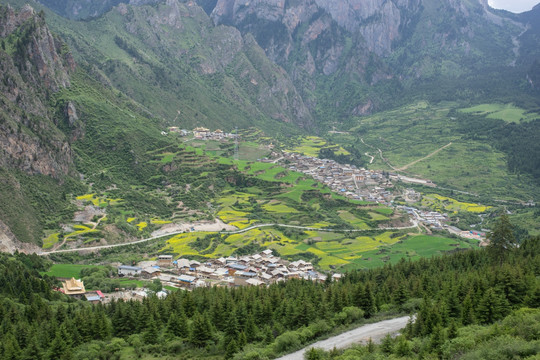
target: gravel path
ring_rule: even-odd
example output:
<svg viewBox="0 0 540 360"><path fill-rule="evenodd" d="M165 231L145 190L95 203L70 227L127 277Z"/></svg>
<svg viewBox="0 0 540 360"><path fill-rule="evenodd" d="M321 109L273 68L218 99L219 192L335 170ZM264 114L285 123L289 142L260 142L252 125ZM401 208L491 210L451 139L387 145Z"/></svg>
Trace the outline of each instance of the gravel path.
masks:
<svg viewBox="0 0 540 360"><path fill-rule="evenodd" d="M333 348L342 349L358 343L367 343L370 338L376 343L381 341L387 334L392 334L397 332L406 326L410 318L409 316L405 316L371 324L365 325L355 329L327 339L314 343L303 349L276 359L279 360L303 360L304 353L311 348L321 348L325 350L332 350Z"/></svg>

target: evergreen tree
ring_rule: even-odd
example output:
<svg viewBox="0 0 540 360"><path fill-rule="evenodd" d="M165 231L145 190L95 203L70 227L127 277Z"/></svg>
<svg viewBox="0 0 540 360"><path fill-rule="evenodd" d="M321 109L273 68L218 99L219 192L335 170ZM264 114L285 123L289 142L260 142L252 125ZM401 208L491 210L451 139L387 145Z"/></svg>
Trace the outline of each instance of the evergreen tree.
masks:
<svg viewBox="0 0 540 360"><path fill-rule="evenodd" d="M245 335L246 333L247 340L249 343L253 342L259 338L259 332L260 332L256 324L255 323L254 318L252 314L250 314L246 322Z"/></svg>
<svg viewBox="0 0 540 360"><path fill-rule="evenodd" d="M21 355L21 351L20 347L12 333L9 333L3 337L1 341L0 352L2 359L11 359L15 360L19 359Z"/></svg>
<svg viewBox="0 0 540 360"><path fill-rule="evenodd" d="M181 325L179 319L178 315L174 311L170 316L167 325L167 333L175 337L181 337L182 332L182 328L179 326Z"/></svg>
<svg viewBox="0 0 540 360"><path fill-rule="evenodd" d="M453 339L457 337L458 335L458 330L456 322L453 318L450 322L450 325L448 329L448 339Z"/></svg>
<svg viewBox="0 0 540 360"><path fill-rule="evenodd" d="M240 327L237 318L236 313L233 309L233 311L229 313L229 315L226 326L225 331L225 342L228 343L237 338L240 332Z"/></svg>
<svg viewBox="0 0 540 360"><path fill-rule="evenodd" d="M488 247L487 248L493 259L501 265L506 255L506 253L513 249L516 245L516 241L513 230L513 225L511 224L507 215L502 215L497 221L494 226L492 232L489 233L487 237L489 241Z"/></svg>
<svg viewBox="0 0 540 360"><path fill-rule="evenodd" d="M239 350L235 340L233 339L227 343L226 348L225 359L232 359L234 356Z"/></svg>
<svg viewBox="0 0 540 360"><path fill-rule="evenodd" d="M208 326L208 324L205 320L204 316L197 312L196 312L193 319L191 335L191 340L190 338L191 343L198 347L204 347L211 338L212 337L211 330Z"/></svg>
<svg viewBox="0 0 540 360"><path fill-rule="evenodd" d="M478 305L477 312L479 321L484 324L488 324L501 319L509 313L510 307L505 297L499 294L492 288L489 288L486 292Z"/></svg>
<svg viewBox="0 0 540 360"><path fill-rule="evenodd" d="M394 301L396 305L401 306L408 300L408 293L404 283L402 281L394 297Z"/></svg>
<svg viewBox="0 0 540 360"><path fill-rule="evenodd" d="M472 297L470 293L468 293L463 302L461 320L463 325L470 325L475 323L475 319L474 308L472 301Z"/></svg>
<svg viewBox="0 0 540 360"><path fill-rule="evenodd" d="M62 359L66 357L66 356L69 352L69 350L65 341L62 337L62 333L59 329L56 333L55 337L50 346L47 354L48 359L53 360Z"/></svg>
<svg viewBox="0 0 540 360"><path fill-rule="evenodd" d="M158 343L159 339L159 331L157 321L155 320L153 315L151 315L148 319L146 327L146 329L143 334L143 342L146 344L154 344Z"/></svg>
<svg viewBox="0 0 540 360"><path fill-rule="evenodd" d="M401 357L405 357L409 356L411 352L411 348L405 336L400 336L395 349L395 354Z"/></svg>
<svg viewBox="0 0 540 360"><path fill-rule="evenodd" d="M430 338L430 348L433 352L440 353L442 348L442 344L444 343L444 339L443 332L441 326L437 325L433 330L433 331Z"/></svg>
<svg viewBox="0 0 540 360"><path fill-rule="evenodd" d="M385 354L391 354L393 350L393 342L392 338L388 333L383 339L381 343L381 351Z"/></svg>
<svg viewBox="0 0 540 360"><path fill-rule="evenodd" d="M244 347L247 343L247 338L244 332L242 330L238 336L237 344L240 349L243 349Z"/></svg>

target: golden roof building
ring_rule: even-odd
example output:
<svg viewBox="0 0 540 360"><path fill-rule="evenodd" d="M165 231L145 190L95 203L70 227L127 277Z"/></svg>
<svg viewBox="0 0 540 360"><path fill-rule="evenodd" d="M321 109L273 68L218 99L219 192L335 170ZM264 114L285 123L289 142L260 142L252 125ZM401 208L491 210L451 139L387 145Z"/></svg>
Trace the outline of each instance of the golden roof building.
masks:
<svg viewBox="0 0 540 360"><path fill-rule="evenodd" d="M72 296L81 296L86 293L86 292L83 281L79 280L76 280L76 279L72 277L72 278L62 283L63 287L63 290L64 294Z"/></svg>

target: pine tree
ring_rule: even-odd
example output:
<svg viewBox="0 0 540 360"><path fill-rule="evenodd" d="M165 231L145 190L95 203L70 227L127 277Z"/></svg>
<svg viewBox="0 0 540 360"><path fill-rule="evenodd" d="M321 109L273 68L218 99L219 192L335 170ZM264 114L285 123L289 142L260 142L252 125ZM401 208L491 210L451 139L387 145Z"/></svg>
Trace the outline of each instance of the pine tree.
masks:
<svg viewBox="0 0 540 360"><path fill-rule="evenodd" d="M374 342L373 342L371 337L370 337L367 344L367 349L368 353L372 353L375 352L375 346Z"/></svg>
<svg viewBox="0 0 540 360"><path fill-rule="evenodd" d="M2 340L0 344L0 354L2 357L2 359L18 359L21 354L21 350L13 334L9 332L7 335L3 336Z"/></svg>
<svg viewBox="0 0 540 360"><path fill-rule="evenodd" d="M458 335L458 330L456 322L453 318L450 322L450 325L448 329L448 337L449 339L453 339L457 337Z"/></svg>
<svg viewBox="0 0 540 360"><path fill-rule="evenodd" d="M238 351L239 350L235 340L233 339L231 340L230 340L226 346L225 360L226 359L232 359L234 356Z"/></svg>
<svg viewBox="0 0 540 360"><path fill-rule="evenodd" d="M68 352L68 348L65 341L62 337L61 332L59 329L56 333L55 337L50 346L47 354L48 359L55 360L63 358Z"/></svg>
<svg viewBox="0 0 540 360"><path fill-rule="evenodd" d="M323 352L322 353L321 349L317 349L313 347L311 347L305 354L305 359L308 360L321 360L325 359Z"/></svg>
<svg viewBox="0 0 540 360"><path fill-rule="evenodd" d="M501 265L506 255L506 253L516 247L516 241L513 230L513 225L511 224L507 215L502 215L497 221L492 231L487 236L489 243L487 249L491 255L494 261L498 261Z"/></svg>
<svg viewBox="0 0 540 360"><path fill-rule="evenodd" d="M430 348L433 352L440 353L443 342L444 344L444 339L442 329L438 324L433 330L430 340Z"/></svg>
<svg viewBox="0 0 540 360"><path fill-rule="evenodd" d="M381 343L381 351L385 354L391 354L393 349L393 342L392 338L388 333L383 339Z"/></svg>
<svg viewBox="0 0 540 360"><path fill-rule="evenodd" d="M265 328L264 333L264 342L265 344L269 344L273 342L274 338L274 335L271 327L267 325Z"/></svg>
<svg viewBox="0 0 540 360"><path fill-rule="evenodd" d="M243 349L244 347L247 343L247 339L245 334L242 330L239 335L238 337L237 344L240 349Z"/></svg>
<svg viewBox="0 0 540 360"><path fill-rule="evenodd" d="M408 293L404 283L402 282L399 287L394 297L394 301L398 306L402 306L408 299Z"/></svg>
<svg viewBox="0 0 540 360"><path fill-rule="evenodd" d="M259 338L259 332L260 332L256 324L255 323L254 318L252 314L251 313L248 317L246 324L245 332L247 339L249 343L253 342Z"/></svg>
<svg viewBox="0 0 540 360"><path fill-rule="evenodd" d="M167 325L167 333L175 337L180 337L182 333L182 330L178 315L174 311L170 316Z"/></svg>
<svg viewBox="0 0 540 360"><path fill-rule="evenodd" d="M39 360L43 359L43 354L35 336L31 336L33 337L30 337L28 345L24 351L21 359L24 360Z"/></svg>
<svg viewBox="0 0 540 360"><path fill-rule="evenodd" d="M411 348L409 344L409 343L405 337L406 336L400 336L394 352L395 352L395 354L401 357L405 357L411 354Z"/></svg>
<svg viewBox="0 0 540 360"><path fill-rule="evenodd" d="M154 318L155 317L151 315L147 322L146 329L143 334L143 342L146 344L154 344L158 343L159 333L157 322Z"/></svg>
<svg viewBox="0 0 540 360"><path fill-rule="evenodd" d="M360 295L360 299L358 300L359 306L364 312L364 316L365 318L369 318L373 315L375 314L376 310L375 304L375 300L369 283L367 283L365 288L363 290Z"/></svg>
<svg viewBox="0 0 540 360"><path fill-rule="evenodd" d="M228 343L237 338L240 332L240 327L237 318L236 313L233 309L233 311L229 313L229 316L226 324L225 331L225 342Z"/></svg>
<svg viewBox="0 0 540 360"><path fill-rule="evenodd" d="M470 293L468 293L463 302L461 320L463 325L470 325L475 323L474 306L473 308L472 298Z"/></svg>
<svg viewBox="0 0 540 360"><path fill-rule="evenodd" d="M478 305L477 312L478 318L481 323L488 324L501 319L505 316L510 312L510 307L505 297L499 294L492 288L489 288L486 292Z"/></svg>
<svg viewBox="0 0 540 360"><path fill-rule="evenodd" d="M207 343L207 341L211 339L211 330L208 326L207 322L203 316L200 313L196 312L193 318L192 328L191 335L191 340L190 338L191 343L198 347L204 347Z"/></svg>

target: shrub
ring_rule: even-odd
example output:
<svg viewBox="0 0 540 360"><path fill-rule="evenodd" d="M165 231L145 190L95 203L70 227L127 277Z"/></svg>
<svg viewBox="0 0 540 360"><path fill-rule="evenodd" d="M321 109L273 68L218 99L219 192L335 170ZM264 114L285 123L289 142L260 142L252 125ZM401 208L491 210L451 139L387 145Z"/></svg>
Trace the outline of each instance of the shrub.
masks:
<svg viewBox="0 0 540 360"><path fill-rule="evenodd" d="M287 351L291 349L295 349L301 345L301 342L299 336L296 332L289 331L284 333L277 337L274 343L274 351L277 353L282 353Z"/></svg>

